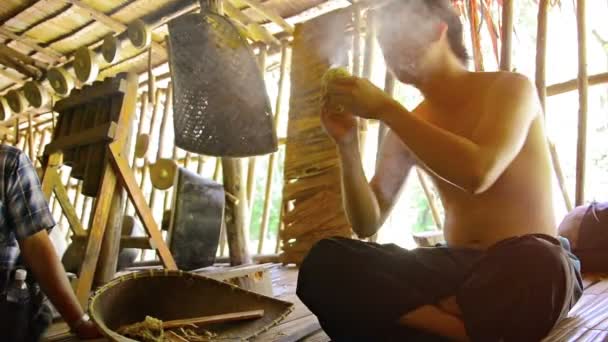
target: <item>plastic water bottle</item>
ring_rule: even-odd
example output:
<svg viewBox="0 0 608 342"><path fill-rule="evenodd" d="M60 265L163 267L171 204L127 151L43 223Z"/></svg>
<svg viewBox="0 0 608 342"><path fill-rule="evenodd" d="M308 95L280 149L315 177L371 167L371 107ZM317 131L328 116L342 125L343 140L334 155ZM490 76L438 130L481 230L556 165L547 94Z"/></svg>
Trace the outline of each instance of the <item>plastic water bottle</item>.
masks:
<svg viewBox="0 0 608 342"><path fill-rule="evenodd" d="M27 271L22 269L17 269L14 275L14 279L7 289L6 294L7 309L13 314L8 318L10 326L7 332L8 341L25 341L27 334L29 323L29 313L30 295L28 287L26 283Z"/></svg>
<svg viewBox="0 0 608 342"><path fill-rule="evenodd" d="M7 290L7 302L16 304L27 305L29 302L29 291L26 283L27 271L22 269L17 269L14 276L14 280Z"/></svg>

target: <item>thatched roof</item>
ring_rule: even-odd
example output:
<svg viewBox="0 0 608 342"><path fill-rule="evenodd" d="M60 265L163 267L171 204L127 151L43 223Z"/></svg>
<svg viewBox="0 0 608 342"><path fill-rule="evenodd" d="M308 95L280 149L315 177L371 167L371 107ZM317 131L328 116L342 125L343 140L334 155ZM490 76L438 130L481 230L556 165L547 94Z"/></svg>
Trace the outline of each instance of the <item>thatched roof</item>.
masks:
<svg viewBox="0 0 608 342"><path fill-rule="evenodd" d="M0 44L5 45L0 50L0 95L5 94L8 90L19 87L28 79L42 79L46 70L54 66L69 64L75 50L83 46L98 47L105 36L110 33L122 38L127 25L137 19L141 19L154 29L152 65L156 66L165 62L167 58L163 40L166 30L164 23L174 15L197 10L198 0L1 0L0 5ZM345 0L230 0L231 4L239 10L239 19L244 26L251 23L259 24L270 34L281 35L283 27L271 22L257 10L251 8L248 4L255 3L285 19L292 25L351 3ZM125 70L144 72L147 68L148 59L145 51L138 50L129 44L124 44L120 52L120 59L111 65L100 60L100 78ZM2 62L2 57L8 56L29 67L23 68Z"/></svg>

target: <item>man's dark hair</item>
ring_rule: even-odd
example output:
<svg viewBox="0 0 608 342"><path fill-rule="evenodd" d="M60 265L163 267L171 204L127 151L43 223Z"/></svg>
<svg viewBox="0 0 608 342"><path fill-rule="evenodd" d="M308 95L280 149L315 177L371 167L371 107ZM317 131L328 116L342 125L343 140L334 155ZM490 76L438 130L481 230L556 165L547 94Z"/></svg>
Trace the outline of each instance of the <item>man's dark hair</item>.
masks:
<svg viewBox="0 0 608 342"><path fill-rule="evenodd" d="M469 60L469 56L464 43L463 30L463 26L458 16L449 0L416 0L419 1L426 6L429 11L430 15L435 16L439 19L447 24L448 26L447 36L450 47L458 59L465 65L467 65ZM413 0L401 0L405 3L411 2Z"/></svg>

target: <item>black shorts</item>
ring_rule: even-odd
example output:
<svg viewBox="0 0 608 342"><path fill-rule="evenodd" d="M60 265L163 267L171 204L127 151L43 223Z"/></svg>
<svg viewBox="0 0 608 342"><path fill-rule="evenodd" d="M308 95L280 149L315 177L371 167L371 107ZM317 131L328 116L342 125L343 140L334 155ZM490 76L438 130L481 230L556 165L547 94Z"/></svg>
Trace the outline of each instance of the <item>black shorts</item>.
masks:
<svg viewBox="0 0 608 342"><path fill-rule="evenodd" d="M398 319L406 313L423 305L433 305L448 297L455 296L462 312L462 316L469 338L474 341L540 341L560 319L564 317L583 292L577 259L560 245L560 240L544 235L527 235L501 241L485 251L461 248L437 247L406 250L392 244L383 245L342 238L324 239L313 247L300 268L297 293L301 300L318 318L326 333L335 341L442 341L444 338L398 325Z"/></svg>

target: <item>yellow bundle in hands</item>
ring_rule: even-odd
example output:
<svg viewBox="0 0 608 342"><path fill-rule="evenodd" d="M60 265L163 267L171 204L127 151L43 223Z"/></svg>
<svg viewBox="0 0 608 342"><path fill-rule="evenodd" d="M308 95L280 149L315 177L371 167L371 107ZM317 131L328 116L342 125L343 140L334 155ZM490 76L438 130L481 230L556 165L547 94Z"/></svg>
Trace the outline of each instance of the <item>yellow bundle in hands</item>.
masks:
<svg viewBox="0 0 608 342"><path fill-rule="evenodd" d="M322 82L323 92L326 93L328 84L332 81L340 78L344 78L351 77L351 75L347 69L342 67L338 67L336 68L332 68L327 71L324 75L322 79Z"/></svg>

